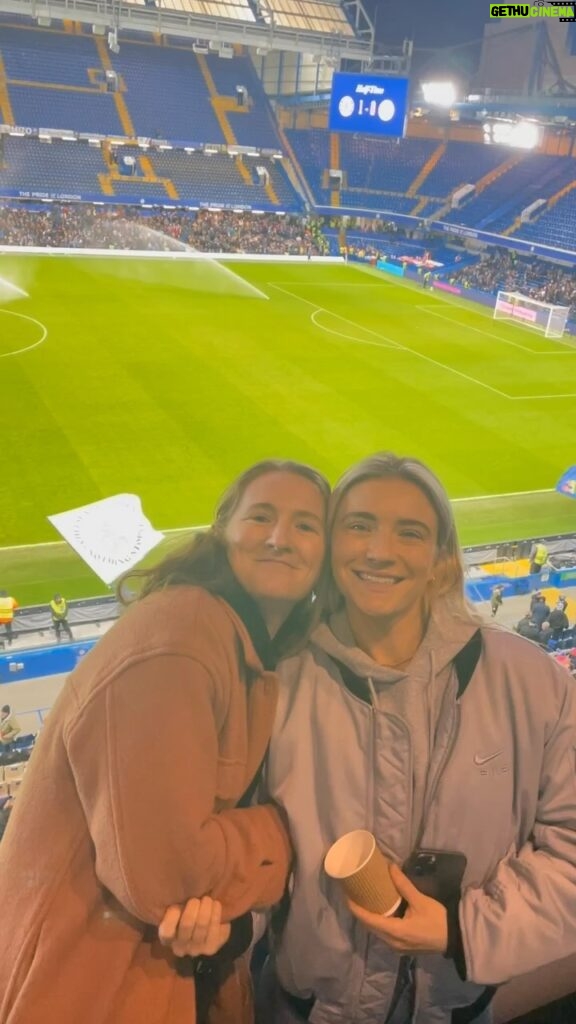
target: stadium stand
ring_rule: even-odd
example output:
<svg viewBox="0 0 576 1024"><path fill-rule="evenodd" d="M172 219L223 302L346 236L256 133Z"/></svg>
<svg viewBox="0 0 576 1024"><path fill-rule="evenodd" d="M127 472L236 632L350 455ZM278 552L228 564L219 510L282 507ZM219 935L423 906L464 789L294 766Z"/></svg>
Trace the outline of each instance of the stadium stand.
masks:
<svg viewBox="0 0 576 1024"><path fill-rule="evenodd" d="M67 36L63 33L50 30L43 31L20 27L11 27L3 23L0 47L5 69L14 124L26 127L60 128L76 131L92 131L104 134L121 134L123 130L113 95L106 93L104 69L100 65L94 39Z"/></svg>
<svg viewBox="0 0 576 1024"><path fill-rule="evenodd" d="M574 250L576 243L576 193L572 190L553 203L549 203L541 217L536 219L534 223L524 224L514 232L514 236L567 250Z"/></svg>
<svg viewBox="0 0 576 1024"><path fill-rule="evenodd" d="M324 255L328 249L328 243L323 234L321 223L315 219L271 213L255 213L216 209L198 211L156 208L144 209L137 205L97 207L91 204L53 205L32 204L25 209L0 206L0 244L52 247L116 249L166 252L190 248L203 252L237 252L303 256Z"/></svg>
<svg viewBox="0 0 576 1024"><path fill-rule="evenodd" d="M236 47L233 59L222 60L215 52L200 54L176 37L159 38L123 31L119 53L110 52L104 39L75 24L73 33L57 22L47 31L7 16L1 19L0 49L6 77L3 108L19 126L119 136L165 139L180 145L168 151L134 151L134 174L121 174L106 143L100 150L55 141L43 149L34 141L6 138L0 170L0 188L77 194L109 196L140 202L168 200L196 205L224 203L244 207L298 211L304 203L294 186L295 176L273 160L233 152L233 160L218 153L208 160L197 153L184 153L184 144L199 149L204 145L280 152L286 136L317 205L441 218L450 223L571 248L576 224L576 167L572 158L519 152L506 147L417 137L391 141L345 134L337 136L320 129L289 129L282 135L251 58ZM236 0L231 4L213 4L221 16L252 22L280 17L284 24L309 30L303 10L295 0L273 0L256 8L246 0ZM323 31L352 32L342 8L327 4L317 6L314 16L326 20ZM459 208L450 209L450 199L456 187L472 183L476 191ZM547 203L532 223L521 224L520 213L538 197ZM173 0L174 10L200 11L200 0ZM107 74L115 73L118 92L107 92ZM330 169L342 171L341 184L329 178Z"/></svg>
<svg viewBox="0 0 576 1024"><path fill-rule="evenodd" d="M498 249L492 251L473 266L458 269L449 277L452 282L462 282L465 286L496 294L500 290L519 292L536 300L572 307L572 313L576 307L576 283L572 269L561 267L554 263L528 257L519 257L507 250Z"/></svg>
<svg viewBox="0 0 576 1024"><path fill-rule="evenodd" d="M104 172L106 167L100 150L90 147L86 144L55 141L51 144L43 143L34 138L17 139L6 135L4 143L4 159L0 163L0 192L13 189L26 190L56 190L69 194L88 193L97 194L100 190L98 174Z"/></svg>
<svg viewBox="0 0 576 1024"><path fill-rule="evenodd" d="M250 58L246 56L240 56L232 60L222 60L216 55L206 55L205 64L217 93L212 101L214 105L225 111L236 142L241 145L281 151L282 147L273 115L260 81ZM237 94L237 87L245 89L247 94L245 101L241 93ZM242 105L238 104L242 98Z"/></svg>
<svg viewBox="0 0 576 1024"><path fill-rule="evenodd" d="M575 178L576 166L570 158L536 154L524 154L520 160L486 187L479 197L474 197L457 211L453 211L444 218L450 222L468 225L501 234L513 224L514 219L528 206L538 198L548 198Z"/></svg>
<svg viewBox="0 0 576 1024"><path fill-rule="evenodd" d="M199 143L207 142L224 144L226 140L222 127L213 109L208 90L197 56L191 49L182 46L160 47L149 41L137 43L130 40L122 43L119 53L108 58L113 69L120 75L125 91L122 95L134 130L122 134Z"/></svg>
<svg viewBox="0 0 576 1024"><path fill-rule="evenodd" d="M478 183L484 176L492 174L501 166L508 163L511 157L510 148L503 146L486 146L473 142L459 142L451 141L446 144L446 148L441 158L428 176L422 189L422 194L432 198L446 199L459 186Z"/></svg>
<svg viewBox="0 0 576 1024"><path fill-rule="evenodd" d="M309 185L315 200L322 205L328 205L330 200L330 189L322 184L324 173L330 164L330 133L322 129L288 129L286 134L303 174Z"/></svg>
<svg viewBox="0 0 576 1024"><path fill-rule="evenodd" d="M120 53L110 54L102 37L72 35L56 29L44 30L6 25L2 22L1 50L15 123L22 126L70 129L76 131L177 140L193 143L238 144L280 151L281 146L266 96L250 59L244 56L224 61L217 56L198 55L180 40L160 46L150 38L134 35L122 36ZM119 92L106 93L106 70L118 74ZM238 106L236 86L243 86L247 92L247 104Z"/></svg>
<svg viewBox="0 0 576 1024"><path fill-rule="evenodd" d="M143 151L137 147L123 146L120 153L134 158L134 175L122 174L114 160L113 147L93 147L82 141L73 143L57 140L47 143L34 138L15 138L7 136L4 143L4 155L0 165L0 194L8 195L16 191L44 194L52 191L62 198L84 195L97 199L98 195L121 196L124 202L132 195L136 203L141 200L176 201L191 205L225 203L229 205L259 209L280 209L286 212L296 212L302 209L302 203L279 162L263 158L232 158L225 153L186 152L182 150L165 150ZM268 175L269 184L259 178L256 167L263 168Z"/></svg>
<svg viewBox="0 0 576 1024"><path fill-rule="evenodd" d="M401 140L370 137L357 137L353 135L342 135L340 143L341 162L347 173L349 191L375 191L405 194L416 177L438 147L436 140L406 138Z"/></svg>

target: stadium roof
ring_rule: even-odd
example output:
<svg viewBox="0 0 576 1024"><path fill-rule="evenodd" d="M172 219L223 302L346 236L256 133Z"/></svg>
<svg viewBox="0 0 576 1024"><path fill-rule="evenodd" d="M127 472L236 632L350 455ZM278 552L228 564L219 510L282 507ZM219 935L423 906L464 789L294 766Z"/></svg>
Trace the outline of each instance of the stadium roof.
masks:
<svg viewBox="0 0 576 1024"><path fill-rule="evenodd" d="M374 29L359 0L230 0L0 0L0 11L11 14L28 15L43 24L50 18L75 20L105 29L129 29L191 38L201 42L239 43L260 48L264 51L279 50L312 53L324 58L369 61L373 53Z"/></svg>

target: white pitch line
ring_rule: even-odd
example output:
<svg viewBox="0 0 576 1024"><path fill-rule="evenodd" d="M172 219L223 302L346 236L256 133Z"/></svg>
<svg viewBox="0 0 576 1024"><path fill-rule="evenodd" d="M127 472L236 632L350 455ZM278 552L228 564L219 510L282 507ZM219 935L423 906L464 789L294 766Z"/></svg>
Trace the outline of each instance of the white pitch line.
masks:
<svg viewBox="0 0 576 1024"><path fill-rule="evenodd" d="M429 356L408 347L382 334L361 326L357 323L332 312L324 307L319 307L317 303L312 302L295 293L282 288L270 282L269 284L287 295L315 308L316 311L323 311L348 323L360 330L372 334L381 341L378 347L385 348L394 347L426 361L479 387L484 388L501 397L510 400L511 396L452 367L447 366ZM355 343L360 344L373 345L375 344L358 338ZM319 329L326 330L319 324L315 324ZM383 345L382 341L389 343Z"/></svg>
<svg viewBox="0 0 576 1024"><path fill-rule="evenodd" d="M490 331L478 328L472 325L461 322L452 317L440 313L430 305L417 305L416 308L443 319L465 329L472 330L485 336L493 338L503 343L519 349L535 356L557 356L576 355L576 348L569 347L569 343L564 342L559 339L551 339L557 343L566 346L566 351L548 351L536 350L497 335ZM460 309L464 312L471 312L463 307L457 306L456 308ZM511 326L520 328L520 325L512 323ZM477 311L479 315L483 316L483 314Z"/></svg>
<svg viewBox="0 0 576 1024"><path fill-rule="evenodd" d="M466 502L485 500L493 500L538 494L553 493L555 492L555 488L545 488L547 489L528 490L526 491L514 492L492 495L479 495L454 499L450 499L452 504Z"/></svg>
<svg viewBox="0 0 576 1024"><path fill-rule="evenodd" d="M328 333L354 343L369 345L380 348L388 348L398 350L399 345L387 345L379 341L372 341L365 339L359 339L331 329L317 322L315 318L317 315L327 311L323 309L318 309L309 316L313 324L320 329ZM327 315L336 316L338 315L330 313Z"/></svg>
<svg viewBox="0 0 576 1024"><path fill-rule="evenodd" d="M28 550L32 548L69 547L66 541L53 541L51 542L41 542L33 544L23 544L0 547L0 554L7 551ZM164 535L204 530L209 529L211 524L198 525L176 528L169 528L161 531Z"/></svg>
<svg viewBox="0 0 576 1024"><path fill-rule="evenodd" d="M517 497L551 493L555 493L555 488L539 489L515 492L510 492L492 495L476 495L451 499L451 504L488 500L492 501ZM62 547L68 547L67 542L63 541L54 541L50 542L41 542L33 544L23 544L0 547L0 555L4 552L37 548ZM167 535L172 534L198 531L209 529L211 524L204 524L184 527L163 529L161 532Z"/></svg>
<svg viewBox="0 0 576 1024"><path fill-rule="evenodd" d="M416 308L436 317L452 323L461 328L474 331L486 337L491 337L499 341L534 355L539 355L534 350L518 343L505 339L490 332L459 321L454 318L433 310L428 307L425 310L424 307L418 305Z"/></svg>
<svg viewBox="0 0 576 1024"><path fill-rule="evenodd" d="M339 283L333 282L318 284L317 282L287 281L275 282L275 286L296 284L300 287L311 287L316 289L333 288L341 289L344 288L380 289L385 282L380 283L356 282L341 282Z"/></svg>
<svg viewBox="0 0 576 1024"><path fill-rule="evenodd" d="M324 312L356 328L374 336L381 341L383 339L390 344L382 347L394 347L400 349L404 347L399 343L373 330L363 327L356 322L340 315L320 305L316 302L312 302L295 293L270 282L268 284L287 295L313 307L316 312ZM365 342L359 341L359 343L373 344L375 343ZM320 325L316 325L323 329Z"/></svg>
<svg viewBox="0 0 576 1024"><path fill-rule="evenodd" d="M48 330L43 323L30 316L7 309L0 309L0 314L11 315L31 322L40 328L42 333L40 339L32 344L20 349L4 353L0 353L0 358L5 358L22 354L36 348L44 342L48 335Z"/></svg>
<svg viewBox="0 0 576 1024"><path fill-rule="evenodd" d="M533 395L527 396L510 396L511 401L530 401L539 400L562 399L572 399L576 398L576 393L568 393L566 394Z"/></svg>

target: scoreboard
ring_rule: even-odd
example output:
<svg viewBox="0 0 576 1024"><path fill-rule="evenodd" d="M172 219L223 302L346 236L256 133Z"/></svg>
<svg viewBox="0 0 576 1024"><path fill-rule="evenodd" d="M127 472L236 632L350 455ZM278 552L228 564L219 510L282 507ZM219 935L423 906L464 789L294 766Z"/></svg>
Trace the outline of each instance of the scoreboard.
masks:
<svg viewBox="0 0 576 1024"><path fill-rule="evenodd" d="M329 130L337 132L351 132L384 136L403 137L405 133L408 98L408 79L399 77L337 73L333 77L329 121Z"/></svg>

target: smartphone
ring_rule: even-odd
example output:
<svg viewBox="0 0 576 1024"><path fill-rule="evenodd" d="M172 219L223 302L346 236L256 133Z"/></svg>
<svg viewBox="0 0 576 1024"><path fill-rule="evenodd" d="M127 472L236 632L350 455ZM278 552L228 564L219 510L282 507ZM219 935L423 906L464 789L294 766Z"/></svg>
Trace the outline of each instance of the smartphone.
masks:
<svg viewBox="0 0 576 1024"><path fill-rule="evenodd" d="M466 856L460 852L419 849L410 856L402 868L404 872L421 892L443 904L447 905L459 897L467 862Z"/></svg>

